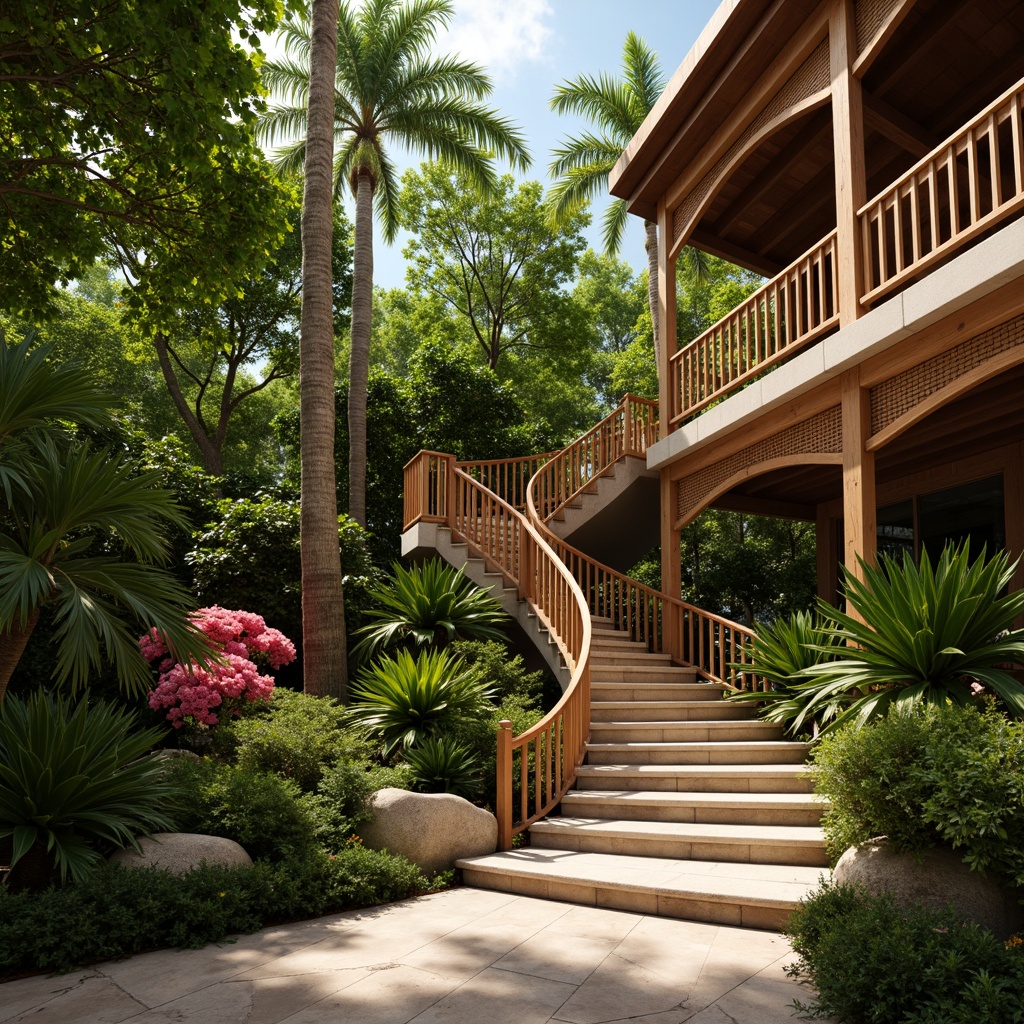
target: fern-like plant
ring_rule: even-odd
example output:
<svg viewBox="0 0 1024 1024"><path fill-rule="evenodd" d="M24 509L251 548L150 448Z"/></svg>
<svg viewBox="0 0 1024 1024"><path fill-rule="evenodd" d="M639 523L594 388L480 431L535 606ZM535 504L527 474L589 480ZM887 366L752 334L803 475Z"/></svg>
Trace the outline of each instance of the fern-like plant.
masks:
<svg viewBox="0 0 1024 1024"><path fill-rule="evenodd" d="M503 628L509 618L488 591L473 584L461 570L446 565L439 559L432 559L407 570L398 563L392 565L393 577L385 584L371 591L370 598L378 607L367 612L366 616L371 622L356 632L362 638L353 651L356 655L370 657L399 646L443 648L456 639L473 640L504 640Z"/></svg>
<svg viewBox="0 0 1024 1024"><path fill-rule="evenodd" d="M91 704L38 691L24 701L9 695L0 707L0 838L11 840L11 883L31 889L46 886L53 868L77 881L103 859L102 846L137 846L136 836L175 828L167 813L177 789L166 779L162 762L143 758L163 733L160 729L136 730L134 716L104 703Z"/></svg>
<svg viewBox="0 0 1024 1024"><path fill-rule="evenodd" d="M829 722L829 730L849 722L858 727L895 706L911 706L921 702L966 704L981 686L993 693L1012 716L1024 716L1024 687L1006 668L1013 663L1024 664L1024 630L1012 628L1015 620L1024 612L1024 591L1004 594L1016 567L1002 551L988 559L985 550L971 563L967 545L946 545L934 568L924 551L919 565L907 553L902 561L882 555L876 568L863 563L864 581L847 574L843 585L849 612L843 613L822 603L821 609L832 621L830 632L838 644L828 649L831 659L807 668L808 679L794 687L806 701L794 724L815 716Z"/></svg>
<svg viewBox="0 0 1024 1024"><path fill-rule="evenodd" d="M478 672L445 651L422 650L415 660L409 651L402 650L393 658L382 659L363 670L353 689L349 717L382 741L384 752L388 755L398 747L412 747L437 734L445 727L476 716L485 709L491 694Z"/></svg>
<svg viewBox="0 0 1024 1024"><path fill-rule="evenodd" d="M412 767L415 788L423 792L445 792L469 798L474 795L478 787L480 766L477 758L467 747L453 739L442 737L432 737L404 751L405 761Z"/></svg>

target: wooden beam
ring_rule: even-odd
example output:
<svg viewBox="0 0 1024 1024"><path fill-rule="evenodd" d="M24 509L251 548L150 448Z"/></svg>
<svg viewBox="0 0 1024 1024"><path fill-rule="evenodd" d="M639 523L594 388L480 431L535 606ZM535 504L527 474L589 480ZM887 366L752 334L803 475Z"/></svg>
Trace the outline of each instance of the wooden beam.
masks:
<svg viewBox="0 0 1024 1024"><path fill-rule="evenodd" d="M863 580L863 574L859 558L872 565L875 561L877 532L875 469L875 455L865 447L871 427L870 404L870 390L861 386L859 369L855 368L843 374L841 384L842 406L844 541L844 564L848 573Z"/></svg>
<svg viewBox="0 0 1024 1024"><path fill-rule="evenodd" d="M874 130L898 145L918 161L938 146L942 140L884 101L864 91L863 96L863 113L865 126Z"/></svg>
<svg viewBox="0 0 1024 1024"><path fill-rule="evenodd" d="M863 77L879 54L883 52L888 41L902 22L910 12L917 0L898 0L895 4L871 39L857 57L853 67L854 74L859 78Z"/></svg>
<svg viewBox="0 0 1024 1024"><path fill-rule="evenodd" d="M677 349L677 323L676 260L670 256L672 219L663 197L658 208L658 319L659 362L657 367L659 386L659 412L663 438L671 429L671 422L677 411L681 398L676 392L677 388L671 372L672 366L671 360Z"/></svg>
<svg viewBox="0 0 1024 1024"><path fill-rule="evenodd" d="M861 81L852 74L852 63L856 56L856 34L853 0L832 0L829 19L830 63L832 86L833 132L837 224L838 302L841 329L858 319L862 310L860 298L863 275L863 242L856 213L866 200L864 134Z"/></svg>
<svg viewBox="0 0 1024 1024"><path fill-rule="evenodd" d="M664 595L679 599L681 595L681 570L680 531L674 527L676 516L674 498L676 489L666 468L660 472L660 530L661 552L661 591ZM676 640L675 631L671 631L670 649L668 652L674 661L678 662L682 660L683 651L673 649Z"/></svg>
<svg viewBox="0 0 1024 1024"><path fill-rule="evenodd" d="M814 521L816 517L816 505L744 495L740 493L730 492L721 496L711 503L711 507L721 510L768 516L776 518L806 521Z"/></svg>
<svg viewBox="0 0 1024 1024"><path fill-rule="evenodd" d="M777 276L787 265L773 261L758 253L701 230L694 230L690 236L690 245L710 254L727 260L746 269L770 278Z"/></svg>

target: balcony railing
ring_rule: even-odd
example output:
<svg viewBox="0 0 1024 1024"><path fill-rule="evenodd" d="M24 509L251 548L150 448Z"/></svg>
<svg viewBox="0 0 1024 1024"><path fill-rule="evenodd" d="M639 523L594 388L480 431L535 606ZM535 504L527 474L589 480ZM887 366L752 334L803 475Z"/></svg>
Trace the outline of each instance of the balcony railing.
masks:
<svg viewBox="0 0 1024 1024"><path fill-rule="evenodd" d="M835 231L748 298L746 302L671 357L670 384L674 426L749 382L752 378L839 326Z"/></svg>

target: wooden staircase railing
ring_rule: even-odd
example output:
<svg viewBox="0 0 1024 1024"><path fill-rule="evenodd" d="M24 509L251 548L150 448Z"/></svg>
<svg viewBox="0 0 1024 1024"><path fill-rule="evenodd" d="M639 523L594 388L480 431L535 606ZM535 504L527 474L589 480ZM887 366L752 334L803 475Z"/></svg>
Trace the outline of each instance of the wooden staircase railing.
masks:
<svg viewBox="0 0 1024 1024"><path fill-rule="evenodd" d="M500 723L497 740L497 794L495 811L499 826L499 849L511 849L513 835L549 813L573 783L578 766L582 763L590 730L590 673L591 619L583 593L569 571L539 533L513 505L485 487L449 455L422 451L405 466L405 529L417 522L447 522L453 534L513 582L548 628L571 672L570 682L558 703L540 722L519 736L512 736L510 721Z"/></svg>
<svg viewBox="0 0 1024 1024"><path fill-rule="evenodd" d="M617 409L562 451L553 455L533 476L529 489L533 492L536 511L542 521L548 520L626 455L644 457L648 447L658 440L658 403L627 394Z"/></svg>

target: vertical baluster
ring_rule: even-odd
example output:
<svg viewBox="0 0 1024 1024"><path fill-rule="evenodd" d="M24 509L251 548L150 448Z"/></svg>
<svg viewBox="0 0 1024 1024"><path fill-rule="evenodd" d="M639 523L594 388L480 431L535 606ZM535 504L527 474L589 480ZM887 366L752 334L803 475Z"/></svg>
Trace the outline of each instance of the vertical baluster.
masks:
<svg viewBox="0 0 1024 1024"><path fill-rule="evenodd" d="M1010 114L1014 172L1013 176L1015 197L1024 194L1024 125L1022 125L1022 114L1021 93L1019 92L1012 97L1010 105Z"/></svg>
<svg viewBox="0 0 1024 1024"><path fill-rule="evenodd" d="M959 185L957 171L956 144L946 147L947 173L949 185L950 209L950 241L956 238L959 233Z"/></svg>

